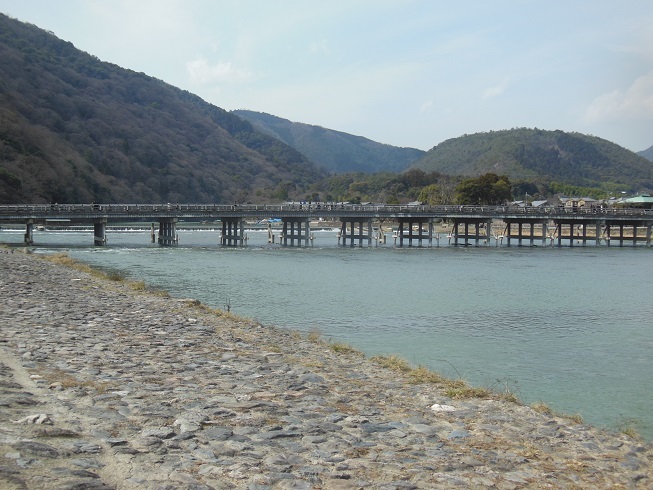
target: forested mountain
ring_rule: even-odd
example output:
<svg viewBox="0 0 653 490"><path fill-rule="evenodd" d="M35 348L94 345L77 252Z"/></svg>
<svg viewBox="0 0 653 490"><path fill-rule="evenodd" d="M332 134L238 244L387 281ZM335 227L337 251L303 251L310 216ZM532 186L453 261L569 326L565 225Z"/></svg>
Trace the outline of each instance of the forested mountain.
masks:
<svg viewBox="0 0 653 490"><path fill-rule="evenodd" d="M151 77L104 62L45 31L0 14L0 203L17 202L207 202L220 203L269 200L281 189L302 197L305 186L326 175L290 146L255 130L250 123L193 95Z"/></svg>
<svg viewBox="0 0 653 490"><path fill-rule="evenodd" d="M653 161L653 145L646 150L637 153L637 154L649 160Z"/></svg>
<svg viewBox="0 0 653 490"><path fill-rule="evenodd" d="M560 189L567 187L599 188L609 192L623 191L636 192L653 190L653 163L643 157L601 138L575 133L521 128L466 135L445 141L427 152L414 166L425 171L438 172L451 175L476 176L487 173L506 175L513 181L547 182Z"/></svg>
<svg viewBox="0 0 653 490"><path fill-rule="evenodd" d="M338 174L352 172L374 173L379 172L402 172L423 155L424 151L412 148L403 148L375 142L369 139L317 126L294 122L264 113L245 110L232 111L239 116L251 122L255 128L286 143L310 159L311 161L329 172Z"/></svg>

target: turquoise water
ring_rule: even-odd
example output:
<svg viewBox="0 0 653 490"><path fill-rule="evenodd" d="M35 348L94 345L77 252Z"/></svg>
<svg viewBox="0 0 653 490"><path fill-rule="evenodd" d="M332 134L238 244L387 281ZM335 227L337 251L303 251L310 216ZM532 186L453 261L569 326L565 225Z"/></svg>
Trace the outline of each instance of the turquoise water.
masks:
<svg viewBox="0 0 653 490"><path fill-rule="evenodd" d="M267 246L265 232L249 232L249 247L224 249L217 245L218 232L179 232L181 247L163 248L149 243L149 232L109 233L109 247L91 247L92 233L35 232L36 252L66 251L73 257L96 266L123 271L128 276L168 290L175 296L196 298L213 307L224 308L229 303L232 312L270 324L306 331L316 330L329 339L350 343L368 354L398 354L412 362L453 377L462 376L474 385L514 390L526 403L543 401L556 410L581 416L591 424L610 427L631 426L653 440L653 300L653 248L580 247L568 248L473 247L409 248L339 248L333 231L317 233L314 248ZM0 241L20 243L23 232L0 232Z"/></svg>

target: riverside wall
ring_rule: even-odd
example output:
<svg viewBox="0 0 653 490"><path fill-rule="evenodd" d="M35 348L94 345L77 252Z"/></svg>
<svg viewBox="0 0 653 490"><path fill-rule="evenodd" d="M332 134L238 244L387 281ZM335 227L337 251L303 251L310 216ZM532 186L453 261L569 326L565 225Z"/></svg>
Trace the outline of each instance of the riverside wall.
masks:
<svg viewBox="0 0 653 490"><path fill-rule="evenodd" d="M140 290L123 281L111 281L31 255L0 248L0 489L224 489L303 489L564 488L653 488L653 448L648 443L621 433L612 433L494 396L479 398L457 398L442 382L417 383L408 374L388 369L345 346L212 311L193 301Z"/></svg>

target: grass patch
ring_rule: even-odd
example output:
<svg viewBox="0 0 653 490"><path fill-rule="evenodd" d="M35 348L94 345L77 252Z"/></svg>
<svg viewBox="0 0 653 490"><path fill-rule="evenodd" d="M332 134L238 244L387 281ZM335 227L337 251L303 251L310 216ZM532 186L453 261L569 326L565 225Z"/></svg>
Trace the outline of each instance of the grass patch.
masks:
<svg viewBox="0 0 653 490"><path fill-rule="evenodd" d="M539 401L531 404L531 408L537 412L548 416L555 417L563 418L577 424L583 424L584 422L582 415L578 414L567 414L555 411L544 402Z"/></svg>
<svg viewBox="0 0 653 490"><path fill-rule="evenodd" d="M455 399L480 398L511 401L517 403L521 403L515 394L510 392L502 393L489 388L471 386L464 379L449 379L431 370L424 366L413 367L404 359L396 355L388 356L375 356L371 358L372 361L390 370L406 375L408 382L414 384L428 384L441 385L449 398Z"/></svg>
<svg viewBox="0 0 653 490"><path fill-rule="evenodd" d="M363 355L363 353L357 349L350 345L345 343L339 342L336 342L329 344L330 349L337 353L342 354L350 354Z"/></svg>
<svg viewBox="0 0 653 490"><path fill-rule="evenodd" d="M323 342L321 333L318 329L314 329L308 334L307 338L309 341L317 344Z"/></svg>
<svg viewBox="0 0 653 490"><path fill-rule="evenodd" d="M375 356L371 358L372 361L384 367L396 372L405 373L410 373L413 369L407 361L400 357L395 355L391 355L389 356Z"/></svg>
<svg viewBox="0 0 653 490"><path fill-rule="evenodd" d="M56 369L44 376L52 385L57 385L64 389L81 387L79 388L94 390L98 394L103 394L111 390L117 390L120 386L116 383L97 380L80 380L69 374L59 369Z"/></svg>
<svg viewBox="0 0 653 490"><path fill-rule="evenodd" d="M66 254L42 255L43 259L55 264L73 269L100 279L116 282L124 283L132 289L136 291L149 292L162 296L168 294L157 291L149 290L144 281L131 281L127 280L124 274L118 271L110 271L106 272L92 267L82 263L70 257Z"/></svg>

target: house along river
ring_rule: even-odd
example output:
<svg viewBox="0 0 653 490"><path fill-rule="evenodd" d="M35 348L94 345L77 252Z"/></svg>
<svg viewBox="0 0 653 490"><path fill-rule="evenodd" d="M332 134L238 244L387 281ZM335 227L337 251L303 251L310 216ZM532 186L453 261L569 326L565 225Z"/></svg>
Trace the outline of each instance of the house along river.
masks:
<svg viewBox="0 0 653 490"><path fill-rule="evenodd" d="M390 244L376 248L338 248L335 231L318 231L312 248L268 246L266 231L248 231L249 245L243 248L223 248L218 245L218 231L179 231L179 247L164 248L150 243L149 231L109 232L107 247L92 247L92 232L35 232L36 253L66 252L72 257L99 268L121 271L126 277L168 290L174 296L195 298L211 306L225 309L228 304L232 312L262 322L307 332L318 331L326 339L349 343L369 355L397 354L416 365L421 364L450 377L462 377L475 385L513 391L526 403L543 401L557 411L581 415L587 423L614 428L632 427L649 440L653 440L653 249L644 247L452 247L442 237L438 248L395 248ZM23 230L0 230L0 242L21 243Z"/></svg>

